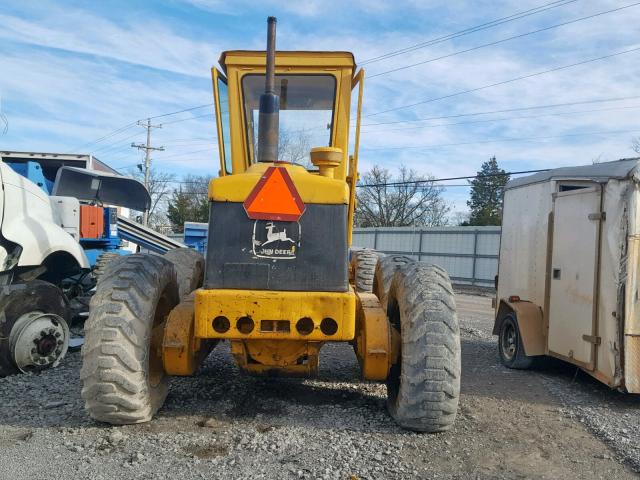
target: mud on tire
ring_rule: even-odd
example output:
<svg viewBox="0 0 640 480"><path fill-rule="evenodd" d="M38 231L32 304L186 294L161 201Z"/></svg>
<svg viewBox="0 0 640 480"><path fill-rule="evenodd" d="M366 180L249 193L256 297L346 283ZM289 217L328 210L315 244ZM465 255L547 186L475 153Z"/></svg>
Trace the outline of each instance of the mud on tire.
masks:
<svg viewBox="0 0 640 480"><path fill-rule="evenodd" d="M417 262L413 259L405 255L388 255L379 259L379 260L375 268L374 277L372 285L372 291L379 299L382 307L386 309L387 296L389 292L391 281L396 271L405 266Z"/></svg>
<svg viewBox="0 0 640 480"><path fill-rule="evenodd" d="M400 268L393 276L388 298L388 312L390 321L401 334L401 349L399 361L392 368L387 381L388 397L387 404L389 412L399 425L410 430L429 432L440 432L450 429L456 418L460 389L461 357L459 328L452 287L447 273L439 267L422 263L413 263Z"/></svg>
<svg viewBox="0 0 640 480"><path fill-rule="evenodd" d="M201 287L203 283L205 266L204 256L195 250L190 248L179 248L168 251L162 256L173 263L176 272L180 298L184 297L196 289Z"/></svg>
<svg viewBox="0 0 640 480"><path fill-rule="evenodd" d="M85 343L82 348L83 365L81 370L82 392L86 410L96 420L113 424L128 424L148 421L163 404L168 390L168 383L163 369L161 357L156 347L162 340L162 327L168 313L179 301L175 270L172 263L160 256L144 254L133 254L125 257L106 271L91 302L90 315L85 324Z"/></svg>

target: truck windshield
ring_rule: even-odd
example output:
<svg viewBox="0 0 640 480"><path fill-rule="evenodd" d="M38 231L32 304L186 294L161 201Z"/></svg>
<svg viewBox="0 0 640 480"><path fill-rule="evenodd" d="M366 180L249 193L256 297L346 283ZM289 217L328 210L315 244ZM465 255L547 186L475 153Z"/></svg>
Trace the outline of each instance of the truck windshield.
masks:
<svg viewBox="0 0 640 480"><path fill-rule="evenodd" d="M312 168L309 159L310 148L318 146L330 146L332 133L336 86L336 80L333 75L317 74L276 75L276 92L280 97L279 150L279 159ZM259 106L260 97L264 91L265 75L249 74L242 77L242 83L250 164L255 162L258 138Z"/></svg>

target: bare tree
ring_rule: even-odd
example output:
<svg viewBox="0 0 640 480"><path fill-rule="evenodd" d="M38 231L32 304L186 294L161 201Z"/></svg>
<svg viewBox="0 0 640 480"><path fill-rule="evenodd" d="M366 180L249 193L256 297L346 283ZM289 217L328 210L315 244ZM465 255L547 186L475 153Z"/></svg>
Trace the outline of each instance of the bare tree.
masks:
<svg viewBox="0 0 640 480"><path fill-rule="evenodd" d="M151 206L149 212L149 224L152 228L157 230L161 227L167 225L166 213L166 203L172 191L171 186L175 179L175 175L165 172L161 172L151 167L149 177L148 190L151 197ZM144 183L144 174L138 170L130 171L130 176Z"/></svg>
<svg viewBox="0 0 640 480"><path fill-rule="evenodd" d="M375 165L371 170L363 175L357 191L357 206L355 214L355 224L360 227L432 226L441 226L447 224L447 215L451 208L442 197L444 188L436 185L431 180L435 177L419 175L414 171L403 166L399 167L399 175L395 178L388 170ZM411 183L417 181L421 183Z"/></svg>
<svg viewBox="0 0 640 480"><path fill-rule="evenodd" d="M449 217L448 223L453 226L468 226L470 219L470 212L465 212L457 211L452 213Z"/></svg>
<svg viewBox="0 0 640 480"><path fill-rule="evenodd" d="M279 134L278 156L280 160L298 164L303 166L308 169L314 168L310 161L311 140L311 136L306 130L288 130L281 128ZM254 151L257 156L258 148L257 136L254 140Z"/></svg>
<svg viewBox="0 0 640 480"><path fill-rule="evenodd" d="M640 137L637 137L632 139L632 143L631 147L636 153L640 154Z"/></svg>

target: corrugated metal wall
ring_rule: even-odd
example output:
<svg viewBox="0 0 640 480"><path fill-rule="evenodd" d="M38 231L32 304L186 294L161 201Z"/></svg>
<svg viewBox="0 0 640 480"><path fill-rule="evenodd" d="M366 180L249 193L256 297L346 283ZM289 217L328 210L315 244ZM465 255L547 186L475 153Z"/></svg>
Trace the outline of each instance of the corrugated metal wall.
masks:
<svg viewBox="0 0 640 480"><path fill-rule="evenodd" d="M384 253L406 254L419 260L440 265L448 271L454 283L494 287L494 278L497 273L501 227L439 227L418 229L410 227L396 227L394 228L354 228L353 247L373 248Z"/></svg>

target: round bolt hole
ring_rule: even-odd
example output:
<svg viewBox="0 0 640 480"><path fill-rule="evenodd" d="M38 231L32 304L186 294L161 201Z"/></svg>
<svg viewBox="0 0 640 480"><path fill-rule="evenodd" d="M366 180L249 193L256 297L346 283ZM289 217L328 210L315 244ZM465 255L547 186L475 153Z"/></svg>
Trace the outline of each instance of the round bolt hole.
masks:
<svg viewBox="0 0 640 480"><path fill-rule="evenodd" d="M320 328L323 334L327 335L328 336L333 335L337 332L338 328L338 324L337 323L334 319L330 318L324 318L321 322Z"/></svg>
<svg viewBox="0 0 640 480"><path fill-rule="evenodd" d="M308 317L303 317L298 320L296 324L296 330L302 335L307 335L313 332L314 328L314 324L312 319Z"/></svg>
<svg viewBox="0 0 640 480"><path fill-rule="evenodd" d="M254 328L255 325L253 320L249 316L245 316L239 318L236 325L237 329L243 334L248 334L252 332Z"/></svg>
<svg viewBox="0 0 640 480"><path fill-rule="evenodd" d="M228 331L230 327L230 323L228 318L223 316L218 316L213 320L212 325L214 330L219 333L224 333Z"/></svg>

